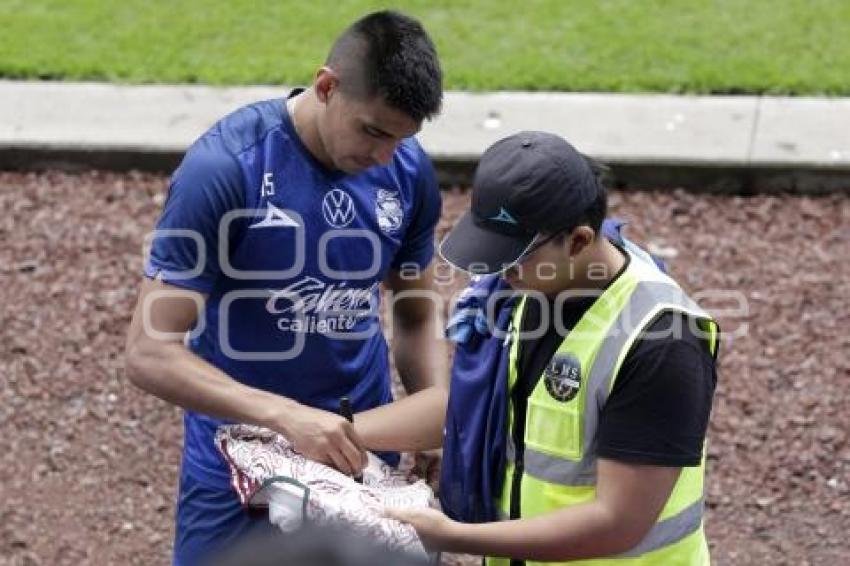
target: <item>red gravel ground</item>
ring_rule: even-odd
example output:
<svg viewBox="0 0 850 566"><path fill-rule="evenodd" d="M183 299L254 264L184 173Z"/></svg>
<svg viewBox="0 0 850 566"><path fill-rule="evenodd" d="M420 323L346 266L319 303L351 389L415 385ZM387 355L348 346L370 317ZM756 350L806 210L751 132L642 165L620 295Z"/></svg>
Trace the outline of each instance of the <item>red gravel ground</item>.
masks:
<svg viewBox="0 0 850 566"><path fill-rule="evenodd" d="M0 565L152 565L168 563L181 432L179 410L133 388L123 377L122 344L140 278L142 240L157 215L167 180L151 175L0 173L0 297ZM850 350L848 285L850 265L850 192L818 199L786 196L726 197L673 192L612 194L612 213L630 220L629 236L671 256L674 273L689 290L725 289L726 299L706 300L705 305L717 314L728 336L722 347L720 381L710 430L707 527L716 564L850 564L850 432ZM446 229L468 203L465 192L446 192L441 231ZM735 292L747 308L735 314ZM457 281L444 289L447 294L460 285Z"/></svg>

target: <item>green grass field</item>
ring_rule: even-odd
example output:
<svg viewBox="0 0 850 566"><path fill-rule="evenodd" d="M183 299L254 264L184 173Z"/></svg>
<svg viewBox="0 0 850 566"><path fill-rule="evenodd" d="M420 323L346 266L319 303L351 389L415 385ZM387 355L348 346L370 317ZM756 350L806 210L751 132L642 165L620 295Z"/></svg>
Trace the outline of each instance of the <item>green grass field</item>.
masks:
<svg viewBox="0 0 850 566"><path fill-rule="evenodd" d="M451 1L403 1L394 5L422 19L437 43L446 76L446 87L452 89L739 93L850 94L850 0L495 0ZM336 34L360 15L387 3L340 0L334 2L159 0L0 0L0 76L10 78L84 79L138 83L159 82L194 82L218 84L302 84L310 80Z"/></svg>

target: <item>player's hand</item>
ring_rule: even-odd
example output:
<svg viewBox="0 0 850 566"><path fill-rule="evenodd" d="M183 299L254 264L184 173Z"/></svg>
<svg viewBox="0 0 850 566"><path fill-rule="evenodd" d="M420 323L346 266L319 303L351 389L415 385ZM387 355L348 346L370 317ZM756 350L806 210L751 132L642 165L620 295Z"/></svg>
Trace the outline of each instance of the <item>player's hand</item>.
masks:
<svg viewBox="0 0 850 566"><path fill-rule="evenodd" d="M293 411L289 411L279 429L290 442L296 451L313 460L327 464L348 475L358 475L368 463L367 455L352 424L342 417L331 412L300 405Z"/></svg>
<svg viewBox="0 0 850 566"><path fill-rule="evenodd" d="M383 512L384 517L397 520L413 527L428 552L447 550L453 539L460 524L450 519L440 511L430 508L385 508Z"/></svg>

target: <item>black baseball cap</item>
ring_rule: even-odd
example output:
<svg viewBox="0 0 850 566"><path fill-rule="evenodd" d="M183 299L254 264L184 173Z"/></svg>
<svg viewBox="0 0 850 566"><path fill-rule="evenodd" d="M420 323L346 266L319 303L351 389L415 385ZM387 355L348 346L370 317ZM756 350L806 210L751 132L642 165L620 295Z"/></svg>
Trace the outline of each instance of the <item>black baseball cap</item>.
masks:
<svg viewBox="0 0 850 566"><path fill-rule="evenodd" d="M539 233L551 234L575 227L602 190L590 161L563 138L550 133L535 131L524 131L496 142L483 153L474 174L471 208L454 227L440 245L440 253L445 260L462 270L478 274L496 273L515 263L529 247Z"/></svg>

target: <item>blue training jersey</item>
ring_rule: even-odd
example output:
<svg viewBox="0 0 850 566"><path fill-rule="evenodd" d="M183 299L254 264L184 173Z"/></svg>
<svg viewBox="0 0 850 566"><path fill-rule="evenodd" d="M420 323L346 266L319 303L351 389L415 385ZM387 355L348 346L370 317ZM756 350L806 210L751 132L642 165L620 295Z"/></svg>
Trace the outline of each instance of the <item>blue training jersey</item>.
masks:
<svg viewBox="0 0 850 566"><path fill-rule="evenodd" d="M185 342L193 352L243 384L282 395L311 406L336 412L340 398L348 395L355 411L365 410L391 401L388 350L378 319L379 286L391 270L428 266L433 256L435 226L440 214L440 197L431 163L414 138L401 142L391 163L353 175L326 169L308 152L295 131L282 98L248 105L222 119L192 145L174 174L145 267L145 275L184 288L208 294L203 318ZM207 485L224 488L230 483L226 465L212 443L215 430L224 421L186 410L183 462L186 472Z"/></svg>

